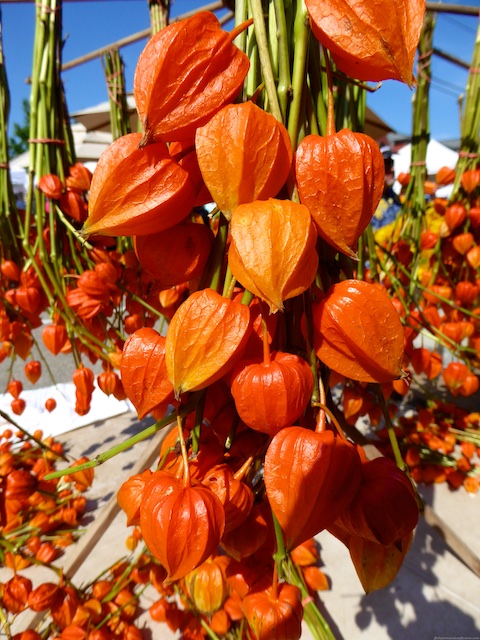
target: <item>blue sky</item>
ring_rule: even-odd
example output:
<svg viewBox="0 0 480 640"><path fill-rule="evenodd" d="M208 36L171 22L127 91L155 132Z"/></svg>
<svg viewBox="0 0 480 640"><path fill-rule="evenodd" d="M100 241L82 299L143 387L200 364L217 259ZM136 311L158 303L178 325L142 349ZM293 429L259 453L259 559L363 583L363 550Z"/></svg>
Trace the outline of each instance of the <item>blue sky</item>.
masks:
<svg viewBox="0 0 480 640"><path fill-rule="evenodd" d="M66 62L149 27L148 0L95 1L80 0L63 3L63 29L65 40L62 60ZM24 81L31 74L32 55L35 21L35 5L31 3L1 3L3 40L7 72L11 96L11 122L23 122L21 100L29 97L29 87ZM432 136L439 140L459 137L459 114L458 97L464 92L468 71L434 56L430 115ZM63 78L66 91L68 108L71 113L107 100L107 92L100 58L64 72ZM408 134L411 128L411 90L399 82L386 81L379 90L368 96L368 105L383 119L398 132ZM478 24L478 17L439 14L434 35L435 46L470 63ZM134 72L137 59L146 42L144 40L123 48L121 52L126 66L127 91L132 89ZM175 16L205 4L199 0L177 0L172 7L172 15ZM480 7L480 0L455 0L454 3Z"/></svg>

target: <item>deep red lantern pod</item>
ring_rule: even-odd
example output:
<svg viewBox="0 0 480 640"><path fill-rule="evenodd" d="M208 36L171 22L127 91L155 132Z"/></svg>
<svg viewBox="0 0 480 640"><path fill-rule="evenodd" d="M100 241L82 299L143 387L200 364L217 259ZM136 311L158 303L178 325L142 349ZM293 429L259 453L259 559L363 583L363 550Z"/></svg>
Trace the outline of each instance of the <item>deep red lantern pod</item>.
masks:
<svg viewBox="0 0 480 640"><path fill-rule="evenodd" d="M274 436L269 446L265 457L264 476L266 491L271 508L283 531L287 548L292 549L329 526L350 504L357 492L362 476L360 457L355 447L347 441L335 436L330 430L317 433L301 427L294 426L284 428Z"/></svg>
<svg viewBox="0 0 480 640"><path fill-rule="evenodd" d="M267 362L240 366L234 370L231 391L234 398L237 411L242 421L250 427L273 436L282 428L292 424L300 417L309 402L313 388L313 375L307 362L300 357L293 354L280 352L273 352Z"/></svg>
<svg viewBox="0 0 480 640"><path fill-rule="evenodd" d="M356 495L348 507L340 515L334 523L350 534L377 543L388 546L410 534L418 523L419 511L412 485L405 473L399 469L392 460L380 457L372 460L363 462L362 467L362 478Z"/></svg>
<svg viewBox="0 0 480 640"><path fill-rule="evenodd" d="M153 555L167 570L167 581L172 582L180 579L204 562L215 550L224 531L225 519L223 507L217 496L209 489L202 485L190 485L183 480L162 471L155 471L145 487L140 507L140 526L145 543Z"/></svg>

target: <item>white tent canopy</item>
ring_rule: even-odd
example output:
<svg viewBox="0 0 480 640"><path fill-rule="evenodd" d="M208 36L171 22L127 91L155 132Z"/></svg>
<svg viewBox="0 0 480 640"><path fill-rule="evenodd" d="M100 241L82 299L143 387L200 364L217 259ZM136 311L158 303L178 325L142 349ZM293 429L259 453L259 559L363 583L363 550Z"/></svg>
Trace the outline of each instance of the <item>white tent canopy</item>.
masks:
<svg viewBox="0 0 480 640"><path fill-rule="evenodd" d="M76 155L78 161L87 164L92 161L94 166L103 152L112 141L112 136L110 132L98 131L87 131L86 127L80 123L75 123L71 125ZM9 164L12 171L20 169L28 169L30 159L28 150L26 152L11 160Z"/></svg>
<svg viewBox="0 0 480 640"><path fill-rule="evenodd" d="M435 176L439 169L445 166L454 169L458 159L458 153L452 150L434 139L431 139L428 144L426 160L427 172L427 176ZM393 155L395 178L401 173L409 173L411 161L411 144L408 144L401 148L399 152Z"/></svg>

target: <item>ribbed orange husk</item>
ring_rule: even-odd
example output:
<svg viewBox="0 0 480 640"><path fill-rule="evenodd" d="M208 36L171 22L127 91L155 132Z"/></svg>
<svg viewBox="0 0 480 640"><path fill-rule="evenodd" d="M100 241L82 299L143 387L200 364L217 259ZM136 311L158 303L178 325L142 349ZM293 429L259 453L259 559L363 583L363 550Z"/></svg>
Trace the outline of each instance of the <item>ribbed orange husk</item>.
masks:
<svg viewBox="0 0 480 640"><path fill-rule="evenodd" d="M395 4L387 0L307 0L306 3L314 35L332 54L337 67L352 78L374 81L389 79L397 79L411 86L415 83L412 72L415 53L418 45L425 11L425 0L396 0Z"/></svg>
<svg viewBox="0 0 480 640"><path fill-rule="evenodd" d="M359 456L354 446L345 441L335 437L331 431L316 433L301 427L294 426L284 428L274 436L265 455L264 478L267 495L272 511L280 524L284 533L287 548L292 549L332 524L345 508L347 508L355 496L361 479L361 464Z"/></svg>
<svg viewBox="0 0 480 640"><path fill-rule="evenodd" d="M357 494L349 506L336 521L336 524L345 529L348 533L389 547L396 541L402 539L413 531L417 524L419 515L418 507L411 483L404 472L400 470L392 460L385 458L378 458L362 463L362 479Z"/></svg>
<svg viewBox="0 0 480 640"><path fill-rule="evenodd" d="M230 559L226 556L210 558L185 576L185 583L188 595L194 603L197 610L206 615L212 615L222 606L227 596L228 590L228 586L225 575L225 570L226 564Z"/></svg>
<svg viewBox="0 0 480 640"><path fill-rule="evenodd" d="M140 420L160 404L172 402L174 398L173 388L168 377L165 360L165 337L160 335L155 329L145 327L137 330L127 340L123 349L121 365L121 379L125 392L137 411Z"/></svg>
<svg viewBox="0 0 480 640"><path fill-rule="evenodd" d="M251 593L244 598L242 606L249 625L255 635L256 640L299 640L302 634L301 624L303 615L303 609L301 595L299 588L293 585L284 583L277 586L275 592L272 587L264 591Z"/></svg>
<svg viewBox="0 0 480 640"><path fill-rule="evenodd" d="M132 236L156 233L175 225L186 217L192 209L196 194L196 190L187 172L178 165L169 155L167 146L163 143L152 144L140 148L141 134L133 133L119 138L112 143L101 156L93 175L89 198L89 214L82 230L86 234L100 234L108 236Z"/></svg>
<svg viewBox="0 0 480 640"><path fill-rule="evenodd" d="M318 265L318 256L316 250L317 233L308 209L302 205L290 201L271 198L267 201L256 201L249 204L240 205L233 211L230 228L232 237L228 257L230 267L234 276L246 289L266 302L269 306L272 313L283 310L283 302L304 292L314 280Z"/></svg>
<svg viewBox="0 0 480 640"><path fill-rule="evenodd" d="M140 505L145 487L151 478L152 473L149 468L143 472L132 476L122 484L117 494L117 501L122 510L127 514L127 526L138 525L140 520Z"/></svg>
<svg viewBox="0 0 480 640"><path fill-rule="evenodd" d="M233 100L239 92L250 65L248 57L233 44L229 34L221 29L219 21L213 13L201 11L192 17L173 23L152 36L139 58L134 76L134 93L136 105L146 141L159 140L169 141L188 140L194 137L196 128L203 125L221 108Z"/></svg>
<svg viewBox="0 0 480 640"><path fill-rule="evenodd" d="M207 262L214 237L210 228L205 225L185 221L158 233L135 237L134 242L135 252L142 269L156 280L156 285L160 290L183 283L195 278L201 274Z"/></svg>
<svg viewBox="0 0 480 640"><path fill-rule="evenodd" d="M252 508L254 500L254 496L252 491L249 486L234 477L234 473L228 464L219 464L212 468L203 478L202 483L213 491L221 501L225 512L225 529L224 533L228 533L243 523L248 516Z"/></svg>
<svg viewBox="0 0 480 640"><path fill-rule="evenodd" d="M166 368L177 397L184 392L202 389L222 377L240 358L251 331L250 314L248 306L221 296L212 289L204 289L190 295L179 307L172 319L166 337Z"/></svg>
<svg viewBox="0 0 480 640"><path fill-rule="evenodd" d="M146 545L157 560L164 566L168 573L167 580L172 581L178 580L203 563L215 550L223 533L225 520L223 508L220 501L213 492L201 485L189 486L182 480L162 471L156 471L145 488L140 508L140 526Z"/></svg>
<svg viewBox="0 0 480 640"><path fill-rule="evenodd" d="M211 119L205 126L197 130L195 143L198 161L205 183L214 200L225 216L230 219L233 210L239 205L276 196L284 184L288 176L293 156L289 135L284 125L273 116L249 101L245 103L226 106Z"/></svg>
<svg viewBox="0 0 480 640"><path fill-rule="evenodd" d="M324 298L313 305L314 348L320 360L333 370L349 378L363 382L388 382L401 377L404 351L404 332L398 314L387 293L381 286L357 280L345 280L331 287Z"/></svg>
<svg viewBox="0 0 480 640"><path fill-rule="evenodd" d="M278 352L273 352L269 363L248 364L240 369L241 363L235 370L231 389L237 411L242 421L250 427L273 436L282 428L293 424L302 414L310 400L313 388L313 376L310 368L306 361L294 354Z"/></svg>
<svg viewBox="0 0 480 640"><path fill-rule="evenodd" d="M320 235L333 247L351 257L356 258L356 242L368 225L374 214L384 189L384 160L378 144L367 135L344 129L336 133L324 136L310 135L303 139L296 152L294 161L296 177L301 203L308 207Z"/></svg>
<svg viewBox="0 0 480 640"><path fill-rule="evenodd" d="M403 538L388 546L347 534L335 525L328 528L330 532L347 546L356 571L363 588L367 594L385 587L395 578L411 545L414 533L409 533Z"/></svg>

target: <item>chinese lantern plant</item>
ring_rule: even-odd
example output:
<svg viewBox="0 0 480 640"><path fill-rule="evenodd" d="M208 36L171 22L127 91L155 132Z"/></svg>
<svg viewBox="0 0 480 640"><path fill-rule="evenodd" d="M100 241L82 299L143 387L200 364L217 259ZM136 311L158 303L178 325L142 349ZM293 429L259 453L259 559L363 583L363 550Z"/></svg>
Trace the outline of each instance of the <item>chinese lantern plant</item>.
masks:
<svg viewBox="0 0 480 640"><path fill-rule="evenodd" d="M269 36L279 40L278 82L293 87L292 102L284 101L274 73L260 2L250 6L260 62L247 77L250 61L243 51L249 33L232 42L239 32L225 33L214 16L204 11L158 32L145 47L135 72L134 91L143 133L119 137L103 156L93 176L84 233L134 236L134 251L123 256L124 286L137 296L126 303L126 314L115 345L121 353L121 384L141 417L161 414L171 402L175 412L152 427L154 431L177 419L177 438L167 435L155 470L134 477L120 488L118 499L154 557L164 566L163 590L183 582L192 605L225 635L234 619L249 627L252 638L300 638L303 611L317 638L332 636L313 602L302 602L309 592L287 554L351 512L368 511L368 526L374 528L362 489L362 459L354 445L327 425L323 380L332 372L362 383L388 383L403 378L404 333L398 313L381 286L351 276L359 239L368 224L383 189L383 159L377 146L361 133L333 130L333 100L330 94L328 127L322 137L315 108L309 116L301 110L320 79L306 59L310 33L303 7L299 4L295 21L306 46L289 57L290 40L279 15L272 19ZM396 29L377 28L377 37L390 39L395 69L375 56L361 64L365 51L349 50L338 33L330 33L334 57L354 56L364 79L392 76L411 82L411 64L422 3L406 0L401 4L414 23L405 46L392 36ZM122 299L104 268L96 275L97 266L85 272L67 294L73 309L102 340L102 317L118 318ZM162 310L169 320L165 336L152 325L139 326L138 299L148 291L147 304ZM205 187L218 208L200 224L191 210ZM87 405L92 385L91 375L79 366L75 378L79 399ZM234 564L247 583L237 596L227 594L228 570ZM173 622L174 611L166 601L156 604L153 615ZM186 615L183 627L193 634L202 624ZM374 585L391 580L390 567L384 567ZM355 22L359 31L371 23L361 11ZM237 6L239 30L250 24ZM414 516L395 538L411 534ZM392 542L375 529L383 549ZM217 559L219 546L227 559L221 568ZM325 22L310 2L318 27ZM117 383L104 376L101 383L106 389ZM53 347L63 349L56 335L50 336Z"/></svg>

